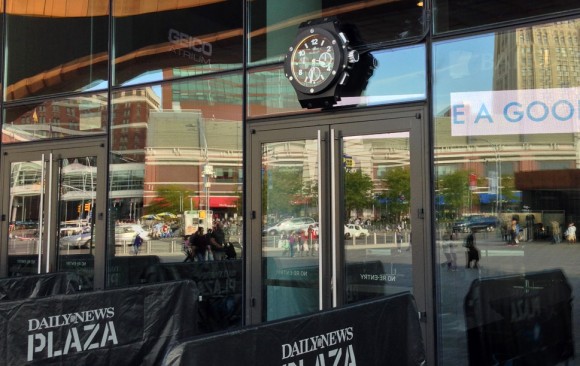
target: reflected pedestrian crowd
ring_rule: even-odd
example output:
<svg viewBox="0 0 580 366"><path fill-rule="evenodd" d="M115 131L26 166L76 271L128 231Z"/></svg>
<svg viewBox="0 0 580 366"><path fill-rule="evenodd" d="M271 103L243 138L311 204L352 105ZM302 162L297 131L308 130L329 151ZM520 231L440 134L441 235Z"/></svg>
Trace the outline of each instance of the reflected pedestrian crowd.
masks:
<svg viewBox="0 0 580 366"><path fill-rule="evenodd" d="M232 243L226 241L226 236L224 230L223 222L217 221L214 225L213 229L209 228L206 234L203 226L199 226L196 232L187 238L184 243L184 250L186 257L183 262L195 262L216 261L228 259L237 259L237 254Z"/></svg>

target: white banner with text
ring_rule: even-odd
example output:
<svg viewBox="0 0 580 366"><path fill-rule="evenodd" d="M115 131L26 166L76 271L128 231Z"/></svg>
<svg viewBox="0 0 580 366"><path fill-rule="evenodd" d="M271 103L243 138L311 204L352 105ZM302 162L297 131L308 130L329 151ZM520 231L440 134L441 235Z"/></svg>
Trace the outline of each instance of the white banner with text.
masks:
<svg viewBox="0 0 580 366"><path fill-rule="evenodd" d="M496 91L472 92L451 93L451 136L513 135L522 134L534 134L575 133L580 132L580 87L572 88Z"/></svg>

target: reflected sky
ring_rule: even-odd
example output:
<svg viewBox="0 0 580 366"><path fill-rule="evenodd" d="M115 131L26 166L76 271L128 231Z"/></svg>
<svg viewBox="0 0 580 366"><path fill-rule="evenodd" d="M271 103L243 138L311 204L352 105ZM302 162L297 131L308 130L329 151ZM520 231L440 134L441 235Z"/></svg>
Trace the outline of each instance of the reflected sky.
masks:
<svg viewBox="0 0 580 366"><path fill-rule="evenodd" d="M459 41L454 40L436 43L433 49L434 79L435 115L439 115L449 109L451 92L478 91L492 91L494 67L494 51L495 33L485 35L463 39Z"/></svg>

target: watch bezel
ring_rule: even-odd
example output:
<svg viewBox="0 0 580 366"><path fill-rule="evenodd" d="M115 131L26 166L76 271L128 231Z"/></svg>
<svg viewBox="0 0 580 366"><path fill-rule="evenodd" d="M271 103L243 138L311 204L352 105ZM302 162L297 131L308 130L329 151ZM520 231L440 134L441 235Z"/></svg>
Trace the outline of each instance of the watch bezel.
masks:
<svg viewBox="0 0 580 366"><path fill-rule="evenodd" d="M326 90L339 80L340 76L345 68L347 59L346 54L346 45L338 34L320 26L310 25L298 33L292 46L287 53L284 66L286 76L296 90L308 95L320 93ZM333 47L335 55L335 61L331 73L332 75L318 85L314 86L305 86L298 82L294 74L292 65L294 52L296 51L296 47L302 43L307 38L311 37L316 34L319 34L333 41Z"/></svg>

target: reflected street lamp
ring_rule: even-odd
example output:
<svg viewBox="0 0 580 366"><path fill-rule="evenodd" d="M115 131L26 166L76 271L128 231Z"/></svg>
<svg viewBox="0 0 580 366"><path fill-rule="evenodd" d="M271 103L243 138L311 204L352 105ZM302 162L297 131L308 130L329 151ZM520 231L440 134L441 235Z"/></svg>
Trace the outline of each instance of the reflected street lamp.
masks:
<svg viewBox="0 0 580 366"><path fill-rule="evenodd" d="M205 199L206 221L206 230L211 226L209 214L210 208L210 190L211 186L210 177L215 178L215 173L213 169L213 166L208 163L207 162L204 166L202 173L204 182L203 186Z"/></svg>
<svg viewBox="0 0 580 366"><path fill-rule="evenodd" d="M496 172L495 170L496 177L490 177L491 182L495 187L496 199L496 215L501 212L501 159L499 151L499 145L492 142L484 138L479 137L473 138L473 140L480 140L486 142L494 149L495 154L495 158Z"/></svg>

